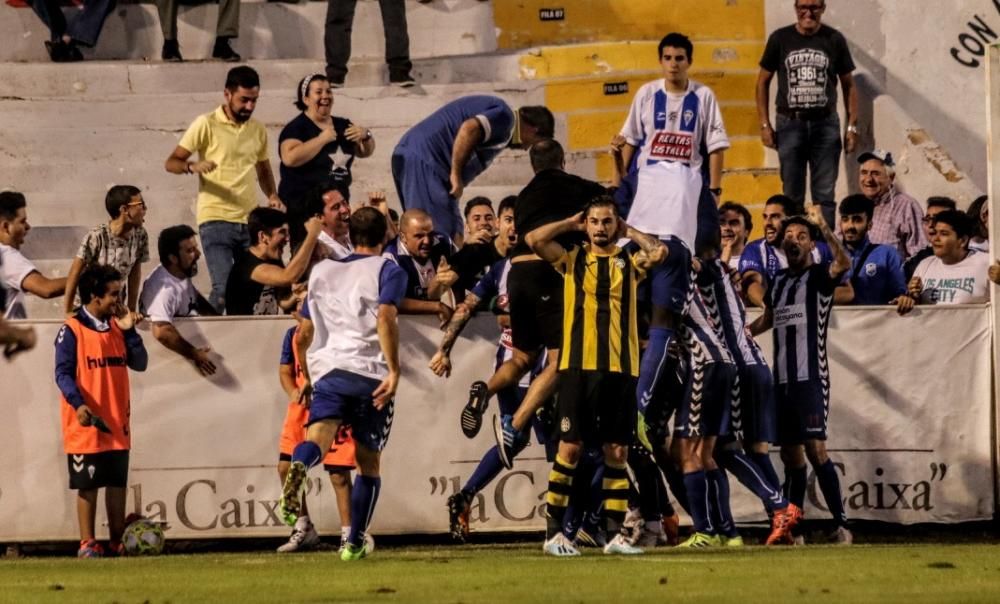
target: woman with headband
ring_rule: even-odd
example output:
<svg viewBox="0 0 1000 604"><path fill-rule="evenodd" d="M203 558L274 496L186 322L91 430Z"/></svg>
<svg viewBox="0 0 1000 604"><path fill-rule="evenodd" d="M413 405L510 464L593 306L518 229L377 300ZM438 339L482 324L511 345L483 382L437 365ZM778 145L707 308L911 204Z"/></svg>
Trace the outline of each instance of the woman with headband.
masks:
<svg viewBox="0 0 1000 604"><path fill-rule="evenodd" d="M331 114L333 99L332 89L327 77L321 74L313 74L303 78L297 90L296 107L302 112L285 126L279 136L280 177L279 196L287 206L291 241L293 248L305 237L303 213L306 194L314 187L332 179L340 180L349 186L351 181L351 167L355 157L368 157L374 152L375 144L371 131L348 120Z"/></svg>

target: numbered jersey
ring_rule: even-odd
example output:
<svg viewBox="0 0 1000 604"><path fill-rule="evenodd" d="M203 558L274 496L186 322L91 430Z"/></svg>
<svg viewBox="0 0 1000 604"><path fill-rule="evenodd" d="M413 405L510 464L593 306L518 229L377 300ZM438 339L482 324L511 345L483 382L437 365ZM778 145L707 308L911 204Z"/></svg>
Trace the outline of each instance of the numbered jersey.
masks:
<svg viewBox="0 0 1000 604"><path fill-rule="evenodd" d="M664 86L664 80L660 79L642 86L633 99L629 114L620 134L632 145L640 149L637 166L641 167L663 161L678 162L700 171L703 163L702 152L706 154L730 147L718 103L711 89L691 79L685 93L668 93Z"/></svg>

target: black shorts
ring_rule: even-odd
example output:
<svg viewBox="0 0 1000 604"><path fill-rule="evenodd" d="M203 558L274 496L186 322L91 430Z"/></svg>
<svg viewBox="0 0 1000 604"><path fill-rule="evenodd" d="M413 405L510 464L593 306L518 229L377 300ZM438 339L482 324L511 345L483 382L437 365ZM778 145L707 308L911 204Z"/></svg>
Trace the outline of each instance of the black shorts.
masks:
<svg viewBox="0 0 1000 604"><path fill-rule="evenodd" d="M330 474L340 473L345 471L349 472L355 470L355 466L333 465L324 463L323 466L324 470ZM292 462L292 455L285 453L279 453L279 462Z"/></svg>
<svg viewBox="0 0 1000 604"><path fill-rule="evenodd" d="M636 378L626 374L609 372L568 369L559 372L559 385L557 405L557 428L560 441L600 444L609 443L629 445L633 439L637 418L637 405L635 396Z"/></svg>
<svg viewBox="0 0 1000 604"><path fill-rule="evenodd" d="M73 490L88 490L106 487L127 487L129 456L129 450L115 450L97 453L81 454L67 454L69 474L69 488Z"/></svg>
<svg viewBox="0 0 1000 604"><path fill-rule="evenodd" d="M508 276L508 293L509 297L512 345L523 352L533 352L542 348L559 349L562 344L563 308L563 294L564 278L547 262L538 260L513 263Z"/></svg>

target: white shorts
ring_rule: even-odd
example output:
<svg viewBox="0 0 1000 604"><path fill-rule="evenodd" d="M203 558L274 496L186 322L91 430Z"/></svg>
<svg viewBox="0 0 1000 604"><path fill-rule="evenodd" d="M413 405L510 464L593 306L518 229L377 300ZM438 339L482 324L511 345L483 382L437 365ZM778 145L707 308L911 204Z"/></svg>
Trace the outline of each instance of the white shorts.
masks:
<svg viewBox="0 0 1000 604"><path fill-rule="evenodd" d="M664 162L639 167L636 192L627 220L628 224L642 232L662 238L669 236L677 237L690 249L695 249L698 217L698 205L703 183L701 173L682 163Z"/></svg>

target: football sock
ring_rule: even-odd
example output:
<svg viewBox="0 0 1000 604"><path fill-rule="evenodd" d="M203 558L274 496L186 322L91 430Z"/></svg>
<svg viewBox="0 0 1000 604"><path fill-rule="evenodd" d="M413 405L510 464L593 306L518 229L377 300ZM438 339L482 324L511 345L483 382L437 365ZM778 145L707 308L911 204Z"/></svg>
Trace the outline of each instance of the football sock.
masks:
<svg viewBox="0 0 1000 604"><path fill-rule="evenodd" d="M579 460L575 471L571 498L564 517L562 530L565 536L571 540L575 538L577 532L580 528L591 529L597 524L593 519L593 515L600 519L600 511L603 504L603 492L601 484L604 469L603 462L603 454L598 450L599 456L595 456L594 451L586 450Z"/></svg>
<svg viewBox="0 0 1000 604"><path fill-rule="evenodd" d="M644 413L652 399L655 388L664 373L667 363L667 350L674 331L673 329L662 327L650 327L649 332L648 346L642 356L636 394L639 411Z"/></svg>
<svg viewBox="0 0 1000 604"><path fill-rule="evenodd" d="M753 452L748 455L755 465L763 472L766 479L774 490L781 490L781 483L768 453L761 453Z"/></svg>
<svg viewBox="0 0 1000 604"><path fill-rule="evenodd" d="M728 537L734 537L738 535L732 515L730 505L730 492L728 478L723 470L716 469L705 472L709 491L709 504L713 522L720 533Z"/></svg>
<svg viewBox="0 0 1000 604"><path fill-rule="evenodd" d="M351 524L348 542L355 548L363 546L364 538L374 512L381 486L381 477L374 477L358 474L355 479L351 497Z"/></svg>
<svg viewBox="0 0 1000 604"><path fill-rule="evenodd" d="M616 465L606 462L604 468L602 483L603 489L605 529L610 537L619 532L624 521L628 507L628 501L629 481L625 464Z"/></svg>
<svg viewBox="0 0 1000 604"><path fill-rule="evenodd" d="M836 468L831 460L827 458L827 461L815 468L816 475L826 503L829 510L838 526L846 526L847 520L846 514L843 505L842 496L839 479Z"/></svg>
<svg viewBox="0 0 1000 604"><path fill-rule="evenodd" d="M545 497L547 513L547 530L546 539L550 539L561 531L566 511L570 501L576 464L570 464L557 455L549 474L548 489Z"/></svg>
<svg viewBox="0 0 1000 604"><path fill-rule="evenodd" d="M636 497L641 517L645 520L659 520L661 512L660 493L662 489L659 470L648 455L640 453L630 455L630 464L633 469L638 488Z"/></svg>
<svg viewBox="0 0 1000 604"><path fill-rule="evenodd" d="M798 468L785 467L785 475L784 494L786 499L800 508L804 508L805 491L806 493L807 469L806 465Z"/></svg>
<svg viewBox="0 0 1000 604"><path fill-rule="evenodd" d="M692 519L694 532L715 533L709 517L708 489L705 471L700 470L695 472L685 473L682 478L685 487L688 505L687 511Z"/></svg>
<svg viewBox="0 0 1000 604"><path fill-rule="evenodd" d="M471 476L461 490L468 495L475 494L479 492L489 484L504 468L503 463L501 462L497 446L493 446L482 458Z"/></svg>
<svg viewBox="0 0 1000 604"><path fill-rule="evenodd" d="M769 512L786 507L787 502L781 492L770 484L764 471L760 468L741 450L724 450L716 454L716 459L723 468L734 475L738 481L758 497Z"/></svg>
<svg viewBox="0 0 1000 604"><path fill-rule="evenodd" d="M317 465L322 457L322 452L317 444L311 441L306 440L297 445L293 450L292 459L293 462L300 462L304 464L307 469L311 468Z"/></svg>

